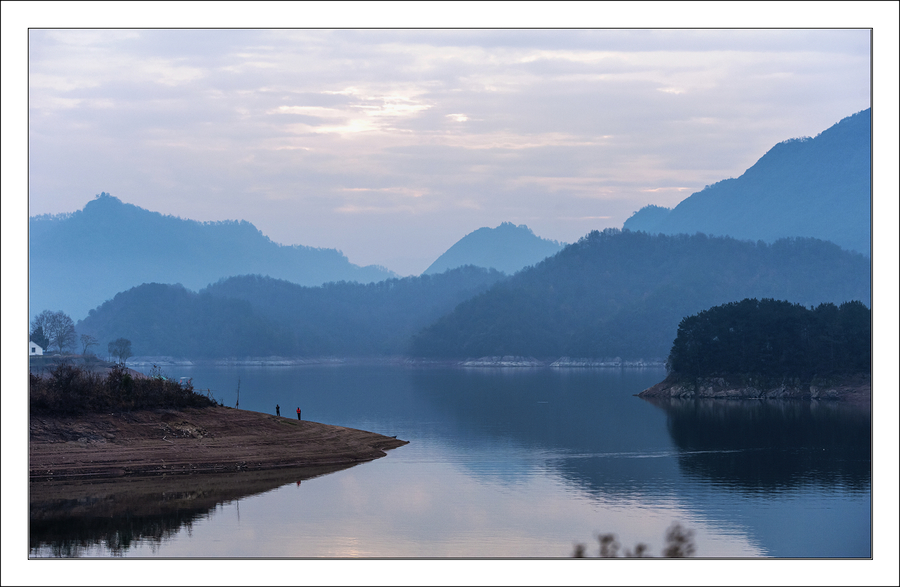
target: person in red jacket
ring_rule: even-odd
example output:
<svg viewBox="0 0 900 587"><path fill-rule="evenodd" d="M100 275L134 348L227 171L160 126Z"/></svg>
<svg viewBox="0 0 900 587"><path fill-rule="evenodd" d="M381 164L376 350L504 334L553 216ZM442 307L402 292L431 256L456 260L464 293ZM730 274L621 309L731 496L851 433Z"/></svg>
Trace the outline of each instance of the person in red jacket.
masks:
<svg viewBox="0 0 900 587"><path fill-rule="evenodd" d="M296 411L297 413L298 420L301 420L301 409L298 407Z"/></svg>

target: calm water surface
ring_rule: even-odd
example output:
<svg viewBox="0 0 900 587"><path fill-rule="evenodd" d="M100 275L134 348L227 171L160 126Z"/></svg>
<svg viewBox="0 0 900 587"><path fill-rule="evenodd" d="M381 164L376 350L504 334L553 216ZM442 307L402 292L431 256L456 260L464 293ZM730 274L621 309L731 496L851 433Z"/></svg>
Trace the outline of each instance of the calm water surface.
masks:
<svg viewBox="0 0 900 587"><path fill-rule="evenodd" d="M615 533L624 550L645 542L651 555L660 555L666 530L674 521L693 531L698 557L870 557L871 499L870 416L868 410L826 403L794 402L671 401L651 403L633 396L666 376L663 369L479 369L344 365L296 367L186 367L169 369L167 376L192 376L196 390L207 390L227 406L234 406L240 392L240 409L274 413L276 403L288 417L301 406L303 419L368 430L411 441L384 458L300 482L276 483L272 488L172 514L122 516L112 519L62 517L32 524L30 556L139 557L569 557L578 542L596 556L598 533ZM53 505L62 512L78 506L71 500Z"/></svg>

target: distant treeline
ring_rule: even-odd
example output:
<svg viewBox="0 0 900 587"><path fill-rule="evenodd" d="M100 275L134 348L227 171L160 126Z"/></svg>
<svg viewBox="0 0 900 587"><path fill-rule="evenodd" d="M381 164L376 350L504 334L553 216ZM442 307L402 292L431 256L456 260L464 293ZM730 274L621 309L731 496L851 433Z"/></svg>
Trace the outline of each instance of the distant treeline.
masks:
<svg viewBox="0 0 900 587"><path fill-rule="evenodd" d="M858 301L847 302L840 305L822 304L813 309L784 301L745 299L741 301L714 307L682 320L668 358L667 367L673 374L694 377L737 375L753 375L771 379L789 377L807 381L814 376L822 377L871 372L871 311Z"/></svg>
<svg viewBox="0 0 900 587"><path fill-rule="evenodd" d="M832 243L810 238L783 239L771 244L737 240L727 237L708 237L704 234L667 236L609 229L592 233L530 269L526 269L471 300L465 302L412 339L411 353L418 356L459 357L498 355L647 358L666 357L682 318L713 306L749 297L781 299L805 305L861 300L868 302L870 295L869 260L860 254L844 251Z"/></svg>
<svg viewBox="0 0 900 587"><path fill-rule="evenodd" d="M750 297L780 299L806 306L860 300L867 304L870 296L869 259L818 239L785 239L769 244L699 234L668 236L610 229L590 234L547 259L512 276L470 266L439 274L388 280L370 284L340 282L312 288L257 275L228 278L195 293L177 285L146 284L118 294L76 325L79 333L88 333L100 340L130 339L134 355L166 355L201 358L265 356L374 356L397 355L451 359L497 355L522 355L540 358L581 357L666 358L682 318L714 306Z"/></svg>
<svg viewBox="0 0 900 587"><path fill-rule="evenodd" d="M467 266L436 275L390 279L376 283L335 282L318 287L307 287L286 281L257 275L248 275L224 279L195 293L177 285L145 284L121 293L95 310L76 326L78 331L91 333L101 340L123 336L131 340L134 355L167 355L202 358L268 356L376 356L405 354L411 336L449 311L460 302L484 291L504 277L499 271Z"/></svg>

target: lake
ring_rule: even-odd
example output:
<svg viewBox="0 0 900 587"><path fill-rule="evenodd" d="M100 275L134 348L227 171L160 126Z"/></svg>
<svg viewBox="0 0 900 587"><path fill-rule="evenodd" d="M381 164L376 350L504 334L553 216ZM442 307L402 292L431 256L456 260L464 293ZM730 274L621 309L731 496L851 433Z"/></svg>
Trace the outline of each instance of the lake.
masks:
<svg viewBox="0 0 900 587"><path fill-rule="evenodd" d="M373 431L411 442L374 461L302 478L224 479L225 488L190 485L214 483L211 479L172 481L183 487L147 490L142 502L112 496L108 485L80 485L77 492L42 505L40 523L31 504L30 557L300 557L463 557L569 557L580 542L590 557L598 555L598 534L613 533L623 551L643 542L649 555L661 555L667 529L675 522L693 533L696 557L868 558L871 554L871 422L870 409L824 402L696 400L645 401L634 395L665 378L665 369L462 368L340 364L272 367L166 367L168 377L192 377L196 390L209 393L225 405L244 409L274 414L276 403L289 418L300 406L304 419Z"/></svg>

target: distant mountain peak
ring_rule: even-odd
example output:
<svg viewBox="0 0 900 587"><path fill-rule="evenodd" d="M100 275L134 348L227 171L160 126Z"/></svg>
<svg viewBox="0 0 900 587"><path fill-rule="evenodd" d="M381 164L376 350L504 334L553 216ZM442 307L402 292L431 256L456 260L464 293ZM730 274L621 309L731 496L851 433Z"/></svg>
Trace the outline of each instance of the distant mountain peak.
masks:
<svg viewBox="0 0 900 587"><path fill-rule="evenodd" d="M498 227L492 230L504 229L516 229L526 231L531 234L534 234L532 230L528 226L524 224L517 225L508 221L506 221L501 223ZM485 226L483 229L491 230Z"/></svg>
<svg viewBox="0 0 900 587"><path fill-rule="evenodd" d="M97 201L121 204L124 204L120 199L106 192L102 192L96 195L93 201ZM91 205L90 201L87 205Z"/></svg>
<svg viewBox="0 0 900 587"><path fill-rule="evenodd" d="M436 260L423 274L436 274L458 267L469 265L487 268L492 268L507 274L512 274L527 266L537 263L561 250L565 245L554 240L544 239L535 235L525 224L517 225L511 222L504 222L495 228L483 227L468 234L456 243Z"/></svg>
<svg viewBox="0 0 900 587"><path fill-rule="evenodd" d="M623 229L665 234L694 233L729 236L739 239L771 242L785 237L812 237L833 242L843 248L869 255L871 236L871 107L847 117L815 136L787 139L776 144L738 178L724 179L694 193L670 210L656 206L645 206L624 223Z"/></svg>

